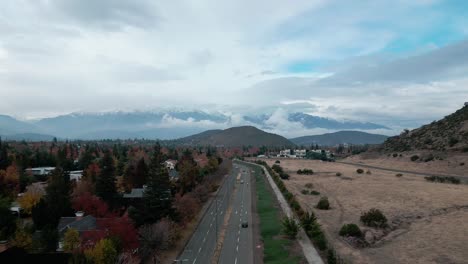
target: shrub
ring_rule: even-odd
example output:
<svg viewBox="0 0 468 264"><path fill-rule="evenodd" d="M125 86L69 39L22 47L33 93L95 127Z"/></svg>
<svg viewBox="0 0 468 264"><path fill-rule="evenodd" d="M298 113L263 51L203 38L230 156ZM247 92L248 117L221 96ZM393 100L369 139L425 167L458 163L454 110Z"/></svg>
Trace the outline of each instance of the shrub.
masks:
<svg viewBox="0 0 468 264"><path fill-rule="evenodd" d="M394 176L398 177L402 177L404 175L400 173L399 173Z"/></svg>
<svg viewBox="0 0 468 264"><path fill-rule="evenodd" d="M426 162L428 162L434 160L434 156L431 154L430 154L426 156L423 161Z"/></svg>
<svg viewBox="0 0 468 264"><path fill-rule="evenodd" d="M340 177L341 175L342 177L342 173L338 172L337 171L336 176Z"/></svg>
<svg viewBox="0 0 468 264"><path fill-rule="evenodd" d="M292 200L290 204L293 210L297 211L301 209L300 204L299 205L298 201L294 200Z"/></svg>
<svg viewBox="0 0 468 264"><path fill-rule="evenodd" d="M280 173L280 178L284 180L288 180L290 177L290 175L286 173Z"/></svg>
<svg viewBox="0 0 468 264"><path fill-rule="evenodd" d="M317 226L318 224L316 221L317 219L314 213L312 212L306 212L301 218L301 225L306 232L307 233L308 233L313 230L313 228Z"/></svg>
<svg viewBox="0 0 468 264"><path fill-rule="evenodd" d="M344 224L340 230L339 233L340 236L344 236L361 237L362 235L362 233L359 227L355 224L351 223L352 224Z"/></svg>
<svg viewBox="0 0 468 264"><path fill-rule="evenodd" d="M327 249L327 241L322 231L315 236L314 240L318 248L318 249L323 251Z"/></svg>
<svg viewBox="0 0 468 264"><path fill-rule="evenodd" d="M358 169L355 171L359 174L365 173L364 172L364 170L362 169Z"/></svg>
<svg viewBox="0 0 468 264"><path fill-rule="evenodd" d="M311 175L314 173L313 170L309 169L302 169L304 170L299 169L297 172L297 174L302 175L300 174Z"/></svg>
<svg viewBox="0 0 468 264"><path fill-rule="evenodd" d="M307 195L309 194L309 190L303 189L301 192L302 194Z"/></svg>
<svg viewBox="0 0 468 264"><path fill-rule="evenodd" d="M381 228L386 227L387 223L387 219L382 212L378 209L372 208L367 212L363 213L360 218L360 219L366 226L373 227Z"/></svg>
<svg viewBox="0 0 468 264"><path fill-rule="evenodd" d="M398 157L398 154L397 153L393 153L392 156L394 157Z"/></svg>
<svg viewBox="0 0 468 264"><path fill-rule="evenodd" d="M309 194L314 195L320 195L320 192L313 190L309 192L311 193Z"/></svg>
<svg viewBox="0 0 468 264"><path fill-rule="evenodd" d="M328 210L330 209L330 205L327 196L326 198L325 196L321 198L317 204L317 209L324 210Z"/></svg>
<svg viewBox="0 0 468 264"><path fill-rule="evenodd" d="M289 218L285 217L282 222L283 230L284 233L291 239L295 239L297 235L299 228L298 224L297 224L293 218Z"/></svg>
<svg viewBox="0 0 468 264"><path fill-rule="evenodd" d="M458 165L463 166L466 164L463 162L462 162Z"/></svg>
<svg viewBox="0 0 468 264"><path fill-rule="evenodd" d="M337 259L335 251L332 249L328 249L327 254L327 264L335 264L337 263Z"/></svg>
<svg viewBox="0 0 468 264"><path fill-rule="evenodd" d="M411 158L411 161L415 161L419 159L419 156L418 155L415 155L411 156L410 160Z"/></svg>
<svg viewBox="0 0 468 264"><path fill-rule="evenodd" d="M452 138L449 139L449 146L452 147L458 143L460 141L457 139L452 137Z"/></svg>
<svg viewBox="0 0 468 264"><path fill-rule="evenodd" d="M272 167L271 166L272 170L279 174L283 173L284 172L282 167L276 164L275 163Z"/></svg>
<svg viewBox="0 0 468 264"><path fill-rule="evenodd" d="M460 179L457 178L452 176L447 177L443 176L428 176L424 178L428 181L435 182L444 183L449 182L447 183L459 184L461 183Z"/></svg>
<svg viewBox="0 0 468 264"><path fill-rule="evenodd" d="M310 189L313 188L313 184L311 183L307 183L305 186L305 187Z"/></svg>
<svg viewBox="0 0 468 264"><path fill-rule="evenodd" d="M277 160L276 159L275 164L280 164L280 162L281 161Z"/></svg>
<svg viewBox="0 0 468 264"><path fill-rule="evenodd" d="M366 173L367 174L369 175L372 174L370 170L367 170Z"/></svg>

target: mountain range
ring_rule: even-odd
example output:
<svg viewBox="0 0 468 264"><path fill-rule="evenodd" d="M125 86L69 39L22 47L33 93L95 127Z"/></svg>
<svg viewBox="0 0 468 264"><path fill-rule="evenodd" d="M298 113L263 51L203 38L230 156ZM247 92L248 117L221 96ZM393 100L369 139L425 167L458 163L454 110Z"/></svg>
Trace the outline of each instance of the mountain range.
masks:
<svg viewBox="0 0 468 264"><path fill-rule="evenodd" d="M180 111L168 110L155 112L144 111L126 112L82 113L75 113L32 121L23 121L4 115L0 115L0 135L6 138L32 140L51 138L55 137L65 139L119 139L135 138L158 139L173 139L185 137L211 129L220 129L235 126L251 125L266 130L273 130L280 128L282 124L271 122L272 114L250 115L236 115L217 112L191 111ZM324 128L322 129L339 130L347 129L360 130L389 129L388 127L379 124L350 121L339 121L332 119L315 116L303 113L288 113L286 122L290 122L300 125L305 129Z"/></svg>
<svg viewBox="0 0 468 264"><path fill-rule="evenodd" d="M187 137L175 140L170 142L179 145L189 145L193 146L200 145L205 145L229 147L250 146L258 147L262 146L281 147L289 147L294 146L294 143L283 137L277 134L269 133L252 126L243 126L239 127L234 127L223 130L210 130Z"/></svg>
<svg viewBox="0 0 468 264"><path fill-rule="evenodd" d="M290 141L300 146L304 146L313 145L317 144L321 146L333 146L341 144L351 144L355 145L374 144L380 144L384 142L388 137L384 135L372 134L364 132L358 131L338 131L340 132L328 133L321 135L316 135L300 137L290 139Z"/></svg>

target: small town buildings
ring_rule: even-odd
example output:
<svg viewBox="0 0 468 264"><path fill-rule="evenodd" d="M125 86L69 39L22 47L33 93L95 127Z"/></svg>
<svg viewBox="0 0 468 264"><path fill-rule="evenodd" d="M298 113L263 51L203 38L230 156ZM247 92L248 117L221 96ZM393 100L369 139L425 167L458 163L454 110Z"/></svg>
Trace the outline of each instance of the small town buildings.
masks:
<svg viewBox="0 0 468 264"><path fill-rule="evenodd" d="M164 166L165 165L167 169L172 170L174 170L176 165L177 165L177 161L175 160L169 160L171 159L167 160L164 162Z"/></svg>
<svg viewBox="0 0 468 264"><path fill-rule="evenodd" d="M294 155L298 158L305 158L306 156L306 150L304 149L298 149L294 150Z"/></svg>
<svg viewBox="0 0 468 264"><path fill-rule="evenodd" d="M83 171L81 170L77 171L71 171L69 172L70 180L80 181L83 175Z"/></svg>

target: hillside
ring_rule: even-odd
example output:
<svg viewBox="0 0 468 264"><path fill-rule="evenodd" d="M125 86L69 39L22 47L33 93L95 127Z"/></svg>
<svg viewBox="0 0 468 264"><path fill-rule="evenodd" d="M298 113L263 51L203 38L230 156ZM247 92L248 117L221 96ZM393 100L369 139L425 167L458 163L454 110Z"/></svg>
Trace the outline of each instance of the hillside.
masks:
<svg viewBox="0 0 468 264"><path fill-rule="evenodd" d="M2 136L3 139L9 141L23 141L21 140L30 141L52 141L54 138L54 136L50 135L34 133L20 133L18 134L17 134Z"/></svg>
<svg viewBox="0 0 468 264"><path fill-rule="evenodd" d="M384 142L388 137L384 135L372 134L364 132L358 131L338 131L340 132L328 133L320 135L306 136L290 139L294 143L298 145L302 145L306 146L308 145L317 144L323 146L333 146L346 143L349 144L359 145L372 144L380 144Z"/></svg>
<svg viewBox="0 0 468 264"><path fill-rule="evenodd" d="M382 149L386 151L400 151L423 150L437 150L439 151L454 150L468 151L468 106L464 106L464 107L440 120L413 130L411 131L405 131L398 136L388 138L382 146Z"/></svg>
<svg viewBox="0 0 468 264"><path fill-rule="evenodd" d="M223 146L227 147L244 146L250 145L251 146L290 146L294 145L292 142L285 138L276 134L268 133L252 126L242 126L240 127L235 127L222 130L210 130L191 136L172 141L175 143L190 145L202 145Z"/></svg>

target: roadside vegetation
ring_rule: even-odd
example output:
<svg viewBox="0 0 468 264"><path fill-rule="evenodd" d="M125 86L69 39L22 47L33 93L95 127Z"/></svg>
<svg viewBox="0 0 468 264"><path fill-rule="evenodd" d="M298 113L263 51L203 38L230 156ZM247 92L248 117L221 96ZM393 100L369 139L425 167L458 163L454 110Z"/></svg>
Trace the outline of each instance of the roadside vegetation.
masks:
<svg viewBox="0 0 468 264"><path fill-rule="evenodd" d="M264 264L274 264L287 263L289 264L300 263L300 257L290 253L289 249L292 245L292 241L282 236L281 236L283 228L281 214L275 203L276 203L274 195L268 187L264 177L261 174L261 170L255 166L250 166L255 170L257 199L257 210L260 220L260 232L264 245Z"/></svg>

